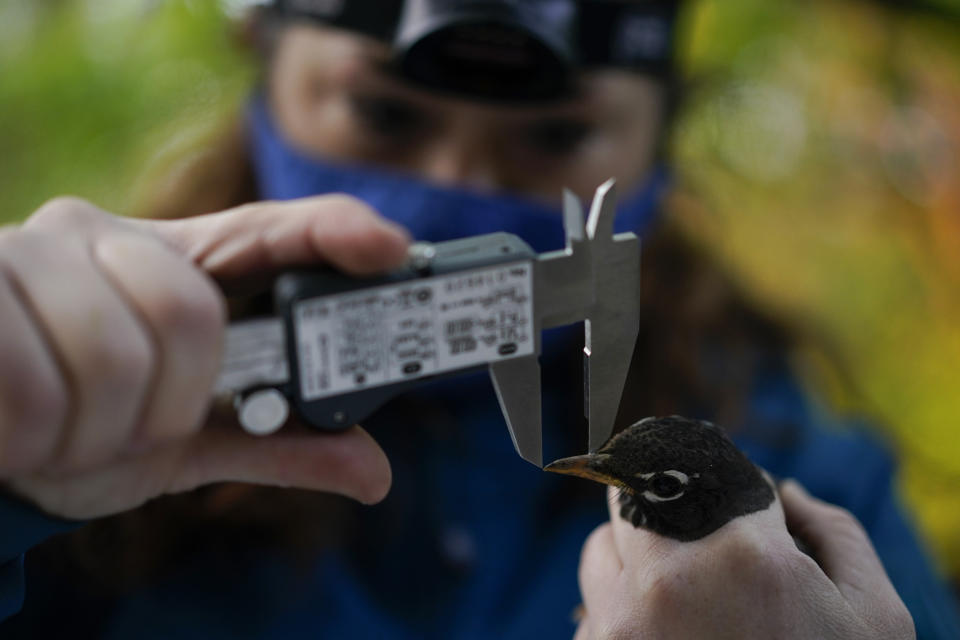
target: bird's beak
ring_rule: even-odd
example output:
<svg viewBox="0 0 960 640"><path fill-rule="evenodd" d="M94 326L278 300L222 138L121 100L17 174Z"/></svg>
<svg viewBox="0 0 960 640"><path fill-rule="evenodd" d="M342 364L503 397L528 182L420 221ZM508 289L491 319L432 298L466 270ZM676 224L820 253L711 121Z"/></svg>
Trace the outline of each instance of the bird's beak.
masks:
<svg viewBox="0 0 960 640"><path fill-rule="evenodd" d="M573 475L616 487L625 487L623 482L605 471L605 461L609 454L587 454L559 459L544 467L544 470L560 474Z"/></svg>

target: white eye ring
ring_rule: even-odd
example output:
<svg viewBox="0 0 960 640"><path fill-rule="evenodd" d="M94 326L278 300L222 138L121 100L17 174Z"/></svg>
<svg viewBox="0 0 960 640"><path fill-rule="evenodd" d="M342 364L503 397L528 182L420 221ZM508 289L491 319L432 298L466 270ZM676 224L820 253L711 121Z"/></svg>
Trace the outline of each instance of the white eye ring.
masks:
<svg viewBox="0 0 960 640"><path fill-rule="evenodd" d="M668 470L659 473L666 476L672 477L680 482L683 488L673 496L665 497L659 495L649 490L645 490L641 495L650 502L666 502L678 499L684 495L685 489L689 482L690 476L678 470ZM657 474L657 472L651 472L647 473L639 473L635 476L643 480L648 480ZM696 478L700 475L695 473L692 477Z"/></svg>
<svg viewBox="0 0 960 640"><path fill-rule="evenodd" d="M678 480L682 485L686 486L689 482L689 476L681 471L673 470L669 470L662 472L664 475L672 477Z"/></svg>
<svg viewBox="0 0 960 640"><path fill-rule="evenodd" d="M667 502L672 501L678 499L683 496L685 492L682 490L676 494L672 496L668 497L662 497L646 489L642 494L643 497L650 502Z"/></svg>
<svg viewBox="0 0 960 640"><path fill-rule="evenodd" d="M666 470L668 471L658 472L671 477L673 477L679 481L685 486L689 483L690 477L686 473L676 470ZM657 472L648 472L646 473L638 473L634 476L644 480L648 480L659 473ZM700 474L696 473L691 477L698 478Z"/></svg>

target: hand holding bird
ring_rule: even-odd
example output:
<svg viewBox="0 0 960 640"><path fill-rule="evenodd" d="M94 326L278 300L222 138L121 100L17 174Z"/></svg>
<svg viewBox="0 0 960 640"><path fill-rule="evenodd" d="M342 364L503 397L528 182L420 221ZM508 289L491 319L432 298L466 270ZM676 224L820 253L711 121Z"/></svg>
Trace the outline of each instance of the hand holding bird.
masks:
<svg viewBox="0 0 960 640"><path fill-rule="evenodd" d="M809 496L797 483L788 481L776 493L763 473L740 452L719 428L709 423L675 416L642 420L620 433L596 453L563 459L548 466L547 470L584 477L611 485L608 495L611 520L591 533L582 552L579 577L586 612L578 626L576 639L597 638L915 638L911 617L890 582L861 525L847 512ZM808 544L820 564L798 549L791 532Z"/></svg>

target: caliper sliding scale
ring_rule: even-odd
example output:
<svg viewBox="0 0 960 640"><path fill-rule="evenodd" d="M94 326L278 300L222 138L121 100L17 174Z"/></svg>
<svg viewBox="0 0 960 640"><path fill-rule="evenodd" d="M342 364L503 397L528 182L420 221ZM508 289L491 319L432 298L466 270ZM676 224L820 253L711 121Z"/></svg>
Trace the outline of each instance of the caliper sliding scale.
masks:
<svg viewBox="0 0 960 640"><path fill-rule="evenodd" d="M566 248L538 255L515 234L495 233L433 244L415 243L406 267L380 277L359 280L327 269L284 273L274 284L275 316L238 322L228 327L223 362L215 393L232 395L241 425L251 433L270 434L287 420L290 404L305 423L323 430L341 430L362 421L392 397L429 379L488 368L517 453L529 462L542 467L540 366L538 361L542 329L584 321L585 347L585 410L589 426L589 451L595 451L610 438L638 332L640 257L639 241L632 232L613 234L615 211L614 180L598 187L587 219L577 197L565 190L563 208Z"/></svg>

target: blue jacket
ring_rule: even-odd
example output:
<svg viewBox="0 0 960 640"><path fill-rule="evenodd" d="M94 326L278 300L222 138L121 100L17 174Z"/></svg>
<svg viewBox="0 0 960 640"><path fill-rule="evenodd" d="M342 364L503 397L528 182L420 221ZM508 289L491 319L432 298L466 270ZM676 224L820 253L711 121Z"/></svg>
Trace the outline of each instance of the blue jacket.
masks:
<svg viewBox="0 0 960 640"><path fill-rule="evenodd" d="M24 580L24 552L45 538L76 525L52 519L12 500L0 500L0 620L0 638L39 637L41 632L111 638L448 638L499 638L571 637L574 627L570 614L580 601L576 577L580 549L588 533L607 518L602 487L585 487L580 480L544 474L521 460L514 452L490 386L482 377L422 391L422 399L434 408L430 421L457 425L456 429L433 428L388 408L367 426L390 454L394 467L394 488L384 504L361 510L357 537L348 549L325 553L306 566L293 567L274 550L260 549L228 557L214 554L189 558L156 583L100 606L95 616L81 606L85 585L31 574L28 553ZM960 638L960 627L954 601L903 517L891 483L894 470L890 455L868 434L825 416L802 394L784 367L776 366L759 377L738 443L756 462L778 476L798 478L813 494L852 510L866 527L892 580L913 615L920 638ZM570 423L562 402L546 402L545 435L546 456L569 454L557 432ZM571 486L590 492L585 499L567 498Z"/></svg>

